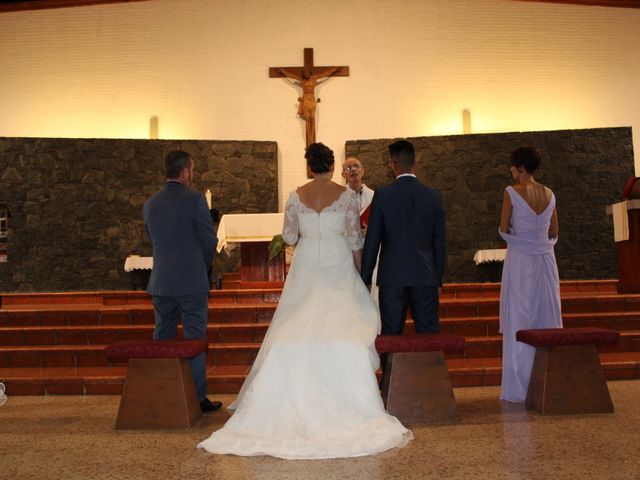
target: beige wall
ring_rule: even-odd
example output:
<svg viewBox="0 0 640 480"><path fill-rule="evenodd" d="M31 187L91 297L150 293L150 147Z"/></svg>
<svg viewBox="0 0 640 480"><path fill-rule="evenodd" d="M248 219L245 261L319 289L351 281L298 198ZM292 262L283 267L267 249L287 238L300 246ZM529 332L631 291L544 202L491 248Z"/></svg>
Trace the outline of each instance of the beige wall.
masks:
<svg viewBox="0 0 640 480"><path fill-rule="evenodd" d="M640 150L640 10L488 0L316 0L309 2L290 0L155 0L123 4L0 14L0 136L36 136L148 138L150 116L159 116L159 138L277 140L280 151L280 205L290 190L305 182L303 122L296 118L297 91L283 79L268 79L267 67L301 65L303 47L314 47L316 65L350 65L351 77L331 79L318 88L318 139L331 146L341 162L346 139L462 133L462 109L470 108L473 133L620 126L633 126L635 152ZM636 154L636 171L640 172L640 156Z"/></svg>

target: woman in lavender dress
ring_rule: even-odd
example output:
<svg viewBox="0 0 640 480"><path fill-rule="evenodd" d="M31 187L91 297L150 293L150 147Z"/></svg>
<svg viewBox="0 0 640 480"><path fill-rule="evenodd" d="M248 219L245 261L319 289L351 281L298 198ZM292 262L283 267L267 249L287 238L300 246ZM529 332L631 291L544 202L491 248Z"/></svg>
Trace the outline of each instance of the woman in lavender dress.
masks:
<svg viewBox="0 0 640 480"><path fill-rule="evenodd" d="M523 147L514 151L511 156L511 174L516 184L505 188L499 232L508 245L503 269L500 298L500 331L503 335L501 400L516 402L525 402L535 351L533 347L516 341L516 331L523 329L548 328L562 328L559 277L554 252L558 234L558 222L554 194L550 189L534 180L533 173L540 164L540 156L535 148Z"/></svg>

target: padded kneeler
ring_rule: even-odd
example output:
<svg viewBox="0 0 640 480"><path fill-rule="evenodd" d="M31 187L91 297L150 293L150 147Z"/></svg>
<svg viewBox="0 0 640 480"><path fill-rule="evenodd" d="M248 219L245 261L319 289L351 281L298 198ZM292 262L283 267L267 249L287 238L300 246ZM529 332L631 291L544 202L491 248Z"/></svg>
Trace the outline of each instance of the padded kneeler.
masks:
<svg viewBox="0 0 640 480"><path fill-rule="evenodd" d="M536 351L526 401L526 406L543 414L573 414L612 413L614 409L598 354L597 345L616 344L619 340L619 332L609 329L586 327L573 328L519 330L516 334L517 340L535 347Z"/></svg>
<svg viewBox="0 0 640 480"><path fill-rule="evenodd" d="M456 421L458 417L451 381L443 352L458 352L464 350L465 341L463 337L446 334L407 334L405 335L379 335L376 340L376 348L379 353L388 353L386 366L382 384L382 395L388 413L395 416L403 423L447 423Z"/></svg>
<svg viewBox="0 0 640 480"><path fill-rule="evenodd" d="M124 341L107 347L106 351L108 358L129 359L129 362L115 429L187 429L192 427L202 415L190 365L188 360L208 350L208 343L206 339L197 340L170 340Z"/></svg>

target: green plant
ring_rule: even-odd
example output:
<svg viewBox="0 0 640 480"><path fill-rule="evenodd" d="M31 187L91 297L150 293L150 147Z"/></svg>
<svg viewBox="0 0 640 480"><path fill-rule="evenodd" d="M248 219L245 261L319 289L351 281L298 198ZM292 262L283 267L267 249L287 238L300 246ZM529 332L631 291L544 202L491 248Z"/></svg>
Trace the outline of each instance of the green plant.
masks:
<svg viewBox="0 0 640 480"><path fill-rule="evenodd" d="M278 234L273 237L268 246L269 254L268 260L270 261L286 250L286 244L281 234Z"/></svg>

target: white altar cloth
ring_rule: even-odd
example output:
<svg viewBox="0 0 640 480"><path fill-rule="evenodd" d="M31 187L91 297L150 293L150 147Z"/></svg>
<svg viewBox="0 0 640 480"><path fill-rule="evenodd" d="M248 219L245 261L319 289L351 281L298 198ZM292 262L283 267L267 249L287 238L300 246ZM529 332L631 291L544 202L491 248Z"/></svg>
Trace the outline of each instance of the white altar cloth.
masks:
<svg viewBox="0 0 640 480"><path fill-rule="evenodd" d="M230 243L271 241L274 236L282 233L284 218L284 213L262 213L260 214L229 214L223 215L220 221L217 232L218 241L217 248L218 253Z"/></svg>
<svg viewBox="0 0 640 480"><path fill-rule="evenodd" d="M126 258L124 268L125 272L130 272L137 269L140 270L151 270L153 266L153 257L143 257L136 255L131 255Z"/></svg>
<svg viewBox="0 0 640 480"><path fill-rule="evenodd" d="M506 249L488 249L484 250L479 250L475 252L473 260L477 266L482 263L495 262L504 262L506 255Z"/></svg>

